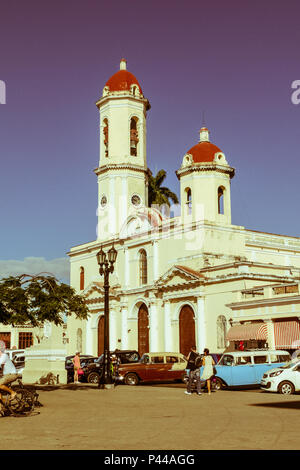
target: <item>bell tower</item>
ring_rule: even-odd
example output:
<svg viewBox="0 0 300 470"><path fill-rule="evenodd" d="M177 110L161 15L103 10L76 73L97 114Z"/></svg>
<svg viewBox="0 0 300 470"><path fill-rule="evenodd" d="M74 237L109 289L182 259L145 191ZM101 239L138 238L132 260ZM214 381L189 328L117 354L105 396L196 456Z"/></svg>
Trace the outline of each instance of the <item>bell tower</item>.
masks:
<svg viewBox="0 0 300 470"><path fill-rule="evenodd" d="M205 126L200 129L200 136L199 143L194 146L184 155L181 167L176 173L180 182L181 204L181 215L183 223L196 222L194 221L204 220L225 225L231 225L231 205L230 186L231 178L234 176L235 170L229 166L224 154L218 147L210 142L209 131Z"/></svg>
<svg viewBox="0 0 300 470"><path fill-rule="evenodd" d="M146 122L147 112L150 108L150 103L144 96L140 85L135 76L127 70L126 60L122 59L120 63L120 70L107 81L103 89L102 96L95 105L99 108L100 150L99 166L94 170L98 177L98 239L104 240L117 235L130 213L141 207L148 205L148 193L147 184L149 171L147 166L146 153Z"/></svg>

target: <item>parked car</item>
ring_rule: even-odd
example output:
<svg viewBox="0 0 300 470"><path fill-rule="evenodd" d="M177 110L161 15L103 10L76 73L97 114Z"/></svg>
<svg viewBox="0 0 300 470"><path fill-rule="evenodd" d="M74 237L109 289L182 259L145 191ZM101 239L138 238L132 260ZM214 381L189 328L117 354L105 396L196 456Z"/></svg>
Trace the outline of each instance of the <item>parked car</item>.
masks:
<svg viewBox="0 0 300 470"><path fill-rule="evenodd" d="M128 385L136 385L140 382L155 381L184 381L185 371L187 363L186 357L182 353L166 352L153 352L144 354L138 362L133 364L123 364L119 366L117 380Z"/></svg>
<svg viewBox="0 0 300 470"><path fill-rule="evenodd" d="M270 370L264 374L261 383L261 388L266 391L277 392L283 394L292 394L300 390L300 360L296 359L286 364L276 368Z"/></svg>
<svg viewBox="0 0 300 470"><path fill-rule="evenodd" d="M65 368L67 371L67 383L73 382L74 378L74 366L72 360L75 356L76 355L71 355L73 356L67 356L65 359ZM83 369L88 363L93 362L98 358L96 356L88 355L80 355L80 360L81 368ZM85 377L81 376L79 376L79 381L85 381Z"/></svg>
<svg viewBox="0 0 300 470"><path fill-rule="evenodd" d="M218 389L234 386L259 385L264 374L275 367L280 367L291 360L291 356L287 351L277 350L254 350L250 351L238 351L224 354L216 366L216 384L215 388Z"/></svg>
<svg viewBox="0 0 300 470"><path fill-rule="evenodd" d="M25 349L6 349L6 353L13 362L15 356L20 354L24 356L25 352Z"/></svg>
<svg viewBox="0 0 300 470"><path fill-rule="evenodd" d="M18 374L22 375L25 365L25 356L24 352L19 353L15 354L12 361L16 368Z"/></svg>
<svg viewBox="0 0 300 470"><path fill-rule="evenodd" d="M84 380L90 383L98 383L101 376L103 372L103 368L104 354L100 355L93 363L90 363L83 368L84 374ZM140 354L135 350L120 350L116 349L116 350L110 352L111 358L115 357L117 365L116 373L121 364L136 363L140 358Z"/></svg>

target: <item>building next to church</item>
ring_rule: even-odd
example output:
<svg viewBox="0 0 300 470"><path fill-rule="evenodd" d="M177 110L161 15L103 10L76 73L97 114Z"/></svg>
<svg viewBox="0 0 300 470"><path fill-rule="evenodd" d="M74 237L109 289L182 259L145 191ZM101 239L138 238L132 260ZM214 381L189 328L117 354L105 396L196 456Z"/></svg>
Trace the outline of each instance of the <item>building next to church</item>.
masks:
<svg viewBox="0 0 300 470"><path fill-rule="evenodd" d="M138 349L140 353L148 351L177 351L186 354L194 343L199 352L206 347L215 352L221 352L229 346L247 340L248 345L293 348L298 347L300 330L299 286L300 278L300 238L255 231L231 223L231 182L236 172L230 165L230 157L210 141L209 129L202 127L199 136L183 156L178 155L178 166L174 168L180 183L180 214L173 217L167 216L157 207L148 208L148 181L150 173L146 154L147 120L150 104L135 76L127 70L126 61L122 58L119 69L106 83L98 101L100 154L99 164L94 171L98 182L98 227L97 240L70 248L71 285L85 296L91 315L86 322L69 317L67 327L68 349L69 355L79 350L86 354L98 355L103 352L104 304L103 278L99 274L96 256L101 247L106 251L114 244L118 253L114 272L110 277L110 349ZM282 302L274 293L278 287L292 290L292 295L285 289Z"/></svg>

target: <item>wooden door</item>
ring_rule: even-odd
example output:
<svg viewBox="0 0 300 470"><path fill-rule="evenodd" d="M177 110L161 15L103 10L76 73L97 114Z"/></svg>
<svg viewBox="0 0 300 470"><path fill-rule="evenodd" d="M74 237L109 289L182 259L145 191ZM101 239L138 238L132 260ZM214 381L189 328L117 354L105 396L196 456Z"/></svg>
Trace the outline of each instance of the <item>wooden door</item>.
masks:
<svg viewBox="0 0 300 470"><path fill-rule="evenodd" d="M194 313L191 307L187 305L182 307L179 318L179 324L180 346L180 352L186 356L187 356L192 346L196 346L195 333L195 328Z"/></svg>
<svg viewBox="0 0 300 470"><path fill-rule="evenodd" d="M99 318L98 327L98 356L100 356L104 351L104 315L103 315Z"/></svg>
<svg viewBox="0 0 300 470"><path fill-rule="evenodd" d="M3 332L1 333L0 331L0 340L4 341L5 343L6 349L10 349L11 345L11 333L9 332Z"/></svg>
<svg viewBox="0 0 300 470"><path fill-rule="evenodd" d="M149 352L149 327L148 329L149 323L148 310L145 304L142 304L140 308L139 307L138 318L138 351L140 355L145 354L143 353Z"/></svg>

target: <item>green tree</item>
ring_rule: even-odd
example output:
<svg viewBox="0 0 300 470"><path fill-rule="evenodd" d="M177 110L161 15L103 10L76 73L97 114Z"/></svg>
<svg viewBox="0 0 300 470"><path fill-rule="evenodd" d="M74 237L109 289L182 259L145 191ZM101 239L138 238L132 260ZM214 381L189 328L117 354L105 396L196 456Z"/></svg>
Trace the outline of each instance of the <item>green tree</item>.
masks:
<svg viewBox="0 0 300 470"><path fill-rule="evenodd" d="M52 275L34 275L23 274L15 277L11 276L0 280L0 323L13 325L22 325L30 323L33 326L40 326L46 321L53 322L56 326L64 323L63 316L69 316L73 314L80 319L88 319L88 309L83 296L76 294L76 291L68 285L59 281Z"/></svg>
<svg viewBox="0 0 300 470"><path fill-rule="evenodd" d="M167 175L165 170L162 169L157 172L156 176L150 175L148 182L148 204L149 208L153 204L161 206L165 204L170 206L170 200L176 204L179 202L176 194L172 192L168 187L161 186Z"/></svg>

